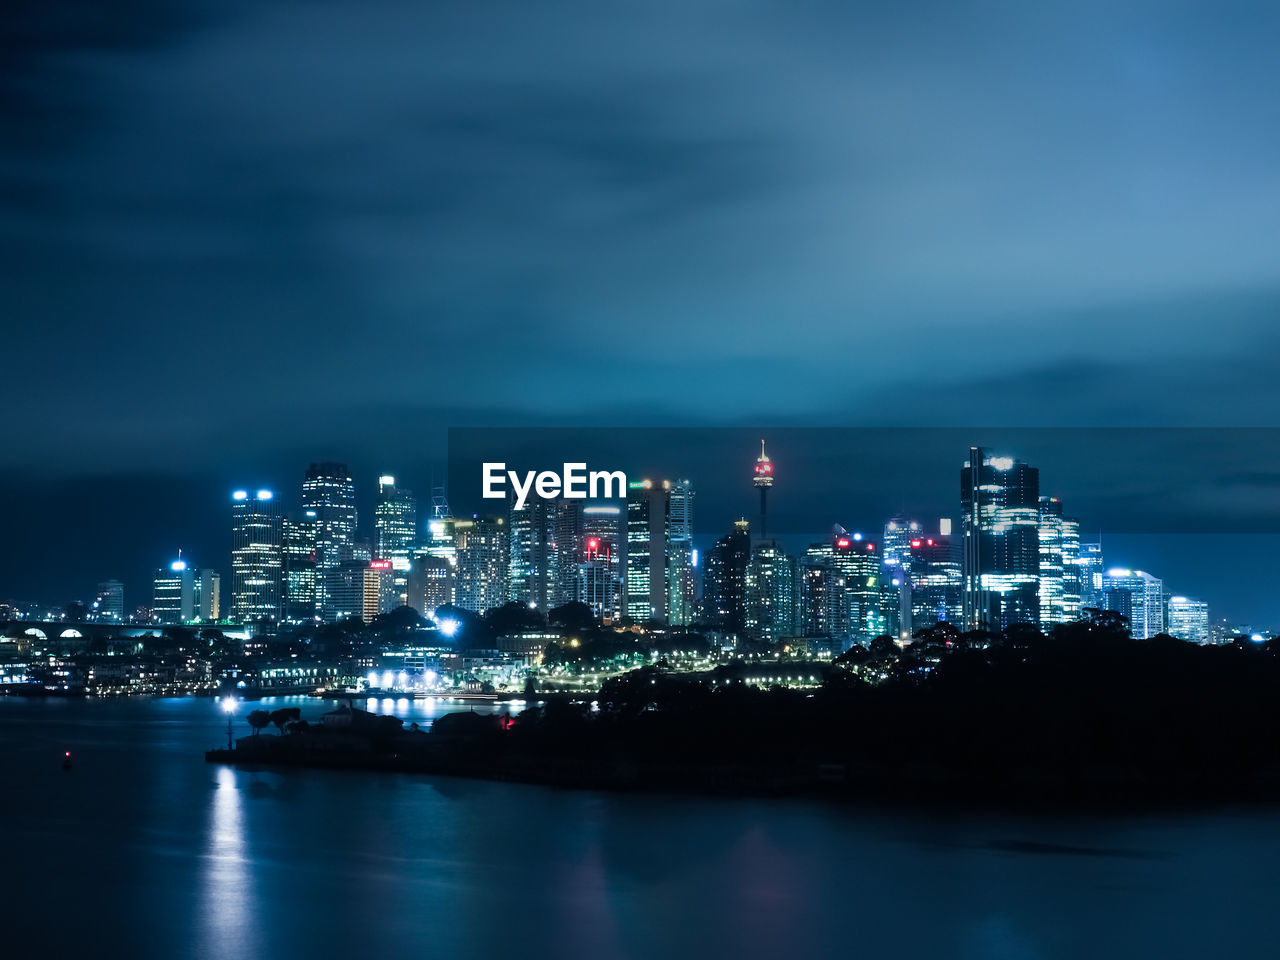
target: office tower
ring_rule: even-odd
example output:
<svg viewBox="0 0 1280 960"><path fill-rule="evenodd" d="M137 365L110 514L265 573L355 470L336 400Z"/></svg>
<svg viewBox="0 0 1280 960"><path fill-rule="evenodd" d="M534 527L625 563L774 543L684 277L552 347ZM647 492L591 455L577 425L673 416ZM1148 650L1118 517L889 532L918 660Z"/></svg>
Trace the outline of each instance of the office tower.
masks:
<svg viewBox="0 0 1280 960"><path fill-rule="evenodd" d="M356 558L349 548L356 538L357 514L354 482L345 464L329 462L311 464L306 473L302 488L302 509L315 512L316 602L320 617L328 622L338 618L336 605L329 595L329 575L342 561Z"/></svg>
<svg viewBox="0 0 1280 960"><path fill-rule="evenodd" d="M779 543L773 540L761 540L755 544L745 574L745 629L749 635L772 642L781 638L795 635L797 566L795 558L788 556Z"/></svg>
<svg viewBox="0 0 1280 960"><path fill-rule="evenodd" d="M742 633L746 625L746 575L751 553L749 523L744 519L735 522L731 532L719 538L704 557L703 606L702 622L727 632Z"/></svg>
<svg viewBox="0 0 1280 960"><path fill-rule="evenodd" d="M457 547L454 528L456 521L453 517L441 518L432 517L427 523L427 534L420 551L430 556L446 559L451 565L456 567L457 559Z"/></svg>
<svg viewBox="0 0 1280 960"><path fill-rule="evenodd" d="M455 520L453 526L457 552L457 584L455 594L457 605L480 613L499 606L508 601L509 551L508 527L503 517L475 517L470 520Z"/></svg>
<svg viewBox="0 0 1280 960"><path fill-rule="evenodd" d="M624 606L625 615L636 622L652 620L666 621L668 606L668 548L670 533L670 482L646 480L630 482L627 501Z"/></svg>
<svg viewBox="0 0 1280 960"><path fill-rule="evenodd" d="M406 604L424 616L431 616L436 608L454 602L454 564L446 557L420 552L413 559L408 578Z"/></svg>
<svg viewBox="0 0 1280 960"><path fill-rule="evenodd" d="M371 560L343 559L327 571L325 577L326 594L329 599L332 623L356 618L364 619L365 605L365 575Z"/></svg>
<svg viewBox="0 0 1280 960"><path fill-rule="evenodd" d="M910 596L910 629L914 631L933 626L940 622L947 622L963 628L963 586L961 546L956 537L941 533L941 529L951 530L949 523L940 524L940 532L934 536L922 536L908 541L909 563L911 587Z"/></svg>
<svg viewBox="0 0 1280 960"><path fill-rule="evenodd" d="M1039 543L1039 470L1013 458L989 456L982 448L972 447L961 473L964 549L963 557L965 621L968 628L1001 631L1015 623L1040 623L1039 601L1040 558Z"/></svg>
<svg viewBox="0 0 1280 960"><path fill-rule="evenodd" d="M621 574L626 532L622 528L622 508L613 504L589 504L581 510L579 543L573 577L574 590L572 599L587 604L598 617L613 619L621 615Z"/></svg>
<svg viewBox="0 0 1280 960"><path fill-rule="evenodd" d="M1113 568L1105 572L1102 578L1103 593L1108 609L1124 614L1129 618L1131 636L1140 639L1150 638L1164 631L1164 600L1163 581L1143 571L1120 568ZM1128 610L1127 614L1124 608L1127 602Z"/></svg>
<svg viewBox="0 0 1280 960"><path fill-rule="evenodd" d="M512 503L509 519L509 552L508 599L530 604L544 612L554 606L559 597L558 580L562 573L557 550L557 532L561 514L571 511L574 506L567 501L530 498L519 509ZM573 544L565 544L571 551Z"/></svg>
<svg viewBox="0 0 1280 960"><path fill-rule="evenodd" d="M912 555L910 548L911 541L919 539L922 535L922 526L920 522L903 517L894 517L886 522L882 540L882 560L886 567L900 567L909 574Z"/></svg>
<svg viewBox="0 0 1280 960"><path fill-rule="evenodd" d="M283 522L283 552L285 567L284 621L292 624L315 623L318 611L316 597L317 586L316 555L317 511L308 509L286 517Z"/></svg>
<svg viewBox="0 0 1280 960"><path fill-rule="evenodd" d="M865 539L858 533L851 534L838 525L832 535L831 542L833 563L843 581L848 619L848 636L864 643L885 631L885 625L880 606L880 584L881 562L874 543Z"/></svg>
<svg viewBox="0 0 1280 960"><path fill-rule="evenodd" d="M120 623L124 621L124 598L122 582L117 580L107 580L98 584L96 597L93 606L94 617L98 620L108 622Z"/></svg>
<svg viewBox="0 0 1280 960"><path fill-rule="evenodd" d="M1062 503L1058 498L1041 496L1039 500L1038 546L1040 559L1039 566L1039 590L1038 595L1041 629L1047 631L1054 626L1067 622L1065 598L1065 565L1063 545L1065 536Z"/></svg>
<svg viewBox="0 0 1280 960"><path fill-rule="evenodd" d="M390 559L375 559L368 562L363 573L362 608L361 616L364 622L369 623L376 617L390 612L400 605L397 591L394 565Z"/></svg>
<svg viewBox="0 0 1280 960"><path fill-rule="evenodd" d="M376 541L375 554L378 559L390 560L392 564L394 585L400 600L404 602L412 556L417 544L417 505L412 492L397 486L394 475L381 475L378 480L378 500L375 510Z"/></svg>
<svg viewBox="0 0 1280 960"><path fill-rule="evenodd" d="M1169 619L1168 631L1171 635L1188 642L1206 644L1210 642L1209 612L1207 603L1183 596L1174 596L1169 599Z"/></svg>
<svg viewBox="0 0 1280 960"><path fill-rule="evenodd" d="M152 616L156 623L167 625L185 624L196 617L196 591L194 573L185 560L177 559L164 568L158 569L153 582L153 593Z"/></svg>
<svg viewBox="0 0 1280 960"><path fill-rule="evenodd" d="M672 625L687 625L696 619L696 574L693 541L693 510L694 490L690 480L681 478L671 484L669 504L668 583L667 620Z"/></svg>
<svg viewBox="0 0 1280 960"><path fill-rule="evenodd" d="M767 494L774 481L774 467L765 450L765 441L761 438L761 451L753 469L753 485L758 489L760 497L760 539L767 538L766 524L767 512Z"/></svg>
<svg viewBox="0 0 1280 960"><path fill-rule="evenodd" d="M847 645L850 634L850 619L844 578L835 565L831 542L810 545L800 563L800 588L798 621L802 633L809 637L830 637L837 641L841 650Z"/></svg>
<svg viewBox="0 0 1280 960"><path fill-rule="evenodd" d="M241 489L233 492L232 500L232 618L241 623L278 622L281 616L284 573L282 521L273 492L263 488L253 493Z"/></svg>
<svg viewBox="0 0 1280 960"><path fill-rule="evenodd" d="M1088 609L1104 609L1102 580L1104 569L1104 560L1100 542L1080 543L1077 562L1079 569L1081 604L1081 611Z"/></svg>
<svg viewBox="0 0 1280 960"><path fill-rule="evenodd" d="M197 590L199 617L202 622L211 623L220 620L222 615L221 598L221 577L219 572L211 568L201 568L197 580Z"/></svg>
<svg viewBox="0 0 1280 960"><path fill-rule="evenodd" d="M1069 517L1063 517L1061 525L1061 544L1063 576L1062 606L1064 621L1069 623L1081 620L1082 594L1079 530L1079 520Z"/></svg>
<svg viewBox="0 0 1280 960"><path fill-rule="evenodd" d="M582 502L574 500L560 500L554 514L552 524L553 541L550 557L551 562L549 607L553 608L574 601L576 592L575 582L577 567L583 556L585 547L583 536L585 525Z"/></svg>

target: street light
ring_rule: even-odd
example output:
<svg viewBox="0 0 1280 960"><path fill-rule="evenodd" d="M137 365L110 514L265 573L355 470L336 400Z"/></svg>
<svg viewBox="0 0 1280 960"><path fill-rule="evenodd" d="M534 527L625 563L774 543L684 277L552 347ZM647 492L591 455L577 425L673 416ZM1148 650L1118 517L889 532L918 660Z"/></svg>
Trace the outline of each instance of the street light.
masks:
<svg viewBox="0 0 1280 960"><path fill-rule="evenodd" d="M237 703L236 698L232 695L227 695L221 699L220 704L223 711L227 716L227 723L228 751L234 749L232 724L234 715L237 709Z"/></svg>

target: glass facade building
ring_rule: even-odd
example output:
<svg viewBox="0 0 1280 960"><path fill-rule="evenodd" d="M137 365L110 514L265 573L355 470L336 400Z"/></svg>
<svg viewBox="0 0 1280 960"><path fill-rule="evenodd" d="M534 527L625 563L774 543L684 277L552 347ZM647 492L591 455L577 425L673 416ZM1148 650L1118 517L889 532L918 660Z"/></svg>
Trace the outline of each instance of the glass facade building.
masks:
<svg viewBox="0 0 1280 960"><path fill-rule="evenodd" d="M274 493L266 488L255 491L236 490L232 498L232 618L242 623L278 622L281 618L284 575L283 524Z"/></svg>

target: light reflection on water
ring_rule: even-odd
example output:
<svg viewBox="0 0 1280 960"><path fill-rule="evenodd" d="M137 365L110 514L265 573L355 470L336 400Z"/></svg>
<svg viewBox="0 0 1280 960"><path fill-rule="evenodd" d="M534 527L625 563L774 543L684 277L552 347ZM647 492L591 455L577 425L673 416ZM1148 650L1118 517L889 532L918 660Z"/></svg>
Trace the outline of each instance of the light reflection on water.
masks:
<svg viewBox="0 0 1280 960"><path fill-rule="evenodd" d="M0 700L0 817L5 855L6 956L56 955L218 958L508 954L530 958L868 956L949 958L1272 957L1280 926L1273 911L1279 892L1280 813L1271 808L1117 817L1018 817L837 807L817 803L602 794L440 777L305 770L237 770L205 764L201 751L225 742L225 720L210 700L122 701ZM420 723L471 703L393 700L395 715ZM266 709L295 704L312 723L336 703L295 698L245 706ZM77 757L74 772L60 770L65 748Z"/></svg>
<svg viewBox="0 0 1280 960"><path fill-rule="evenodd" d="M201 907L202 929L207 953L220 953L229 960L251 956L253 925L248 907L254 897L253 878L246 856L246 844L242 798L236 771L229 767L218 767L210 809L207 851L204 858L205 869Z"/></svg>

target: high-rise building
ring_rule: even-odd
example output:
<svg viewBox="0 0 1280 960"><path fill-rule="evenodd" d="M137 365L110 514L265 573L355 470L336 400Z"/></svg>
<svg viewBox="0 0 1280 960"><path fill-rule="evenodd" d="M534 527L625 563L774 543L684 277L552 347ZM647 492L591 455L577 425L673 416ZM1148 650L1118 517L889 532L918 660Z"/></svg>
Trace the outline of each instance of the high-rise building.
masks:
<svg viewBox="0 0 1280 960"><path fill-rule="evenodd" d="M1082 615L1082 570L1080 559L1079 520L1069 517L1063 517L1061 527L1061 543L1063 574L1063 591L1062 598L1064 622L1074 622L1080 620Z"/></svg>
<svg viewBox="0 0 1280 960"><path fill-rule="evenodd" d="M626 534L623 523L623 509L617 505L593 503L584 506L581 512L580 548L575 576L575 591L573 599L586 603L593 608L597 616L613 618L621 616L623 560L625 554ZM583 563L596 565L584 573L580 568ZM601 603L600 609L596 609L595 603Z"/></svg>
<svg viewBox="0 0 1280 960"><path fill-rule="evenodd" d="M388 559L376 559L368 562L363 573L362 608L361 616L365 623L370 622L376 617L394 610L400 604L395 583L395 571L392 561Z"/></svg>
<svg viewBox="0 0 1280 960"><path fill-rule="evenodd" d="M152 616L156 623L167 625L185 624L196 617L196 590L194 572L185 560L177 559L164 568L158 569L153 582L153 593Z"/></svg>
<svg viewBox="0 0 1280 960"><path fill-rule="evenodd" d="M732 531L716 540L715 544L705 553L702 607L702 621L720 630L732 633L744 633L747 620L747 570L751 556L750 523L744 519L735 522Z"/></svg>
<svg viewBox="0 0 1280 960"><path fill-rule="evenodd" d="M810 545L801 561L798 622L803 635L810 637L830 637L842 648L847 645L850 635L850 620L844 575L836 568L831 541L827 541Z"/></svg>
<svg viewBox="0 0 1280 960"><path fill-rule="evenodd" d="M376 539L375 552L378 559L390 560L392 564L394 587L401 602L405 601L409 571L413 553L417 545L417 506L412 491L396 486L395 476L383 474L378 478L378 500L375 510Z"/></svg>
<svg viewBox="0 0 1280 960"><path fill-rule="evenodd" d="M755 544L745 574L745 628L748 634L771 642L796 635L797 591L798 566L795 558L789 556L776 540L761 540Z"/></svg>
<svg viewBox="0 0 1280 960"><path fill-rule="evenodd" d="M449 558L420 552L414 558L409 574L407 586L407 604L423 616L430 616L436 608L454 602L454 564Z"/></svg>
<svg viewBox="0 0 1280 960"><path fill-rule="evenodd" d="M356 537L357 512L354 482L346 465L333 462L312 463L306 473L302 487L302 511L315 511L316 602L320 617L328 622L337 618L337 606L329 595L329 574L342 562L357 558L351 549Z"/></svg>
<svg viewBox="0 0 1280 960"><path fill-rule="evenodd" d="M1039 620L1041 628L1046 631L1057 625L1067 622L1065 594L1065 564L1063 547L1065 536L1062 502L1058 498L1041 496L1039 500L1038 544L1040 560L1039 567Z"/></svg>
<svg viewBox="0 0 1280 960"><path fill-rule="evenodd" d="M94 618L101 621L119 623L124 622L124 604L123 583L118 580L108 580L99 583L92 611Z"/></svg>
<svg viewBox="0 0 1280 960"><path fill-rule="evenodd" d="M318 614L316 595L317 573L316 552L317 510L307 509L298 514L286 517L283 524L283 549L285 568L284 621L294 624L314 623Z"/></svg>
<svg viewBox="0 0 1280 960"><path fill-rule="evenodd" d="M672 482L669 496L667 618L670 625L687 625L696 618L696 573L693 540L693 510L694 490L690 480L682 478Z"/></svg>
<svg viewBox="0 0 1280 960"><path fill-rule="evenodd" d="M197 597L199 617L202 622L211 623L220 620L222 616L221 591L221 576L217 570L210 568L201 568L197 580Z"/></svg>
<svg viewBox="0 0 1280 960"><path fill-rule="evenodd" d="M456 520L452 526L456 540L458 577L455 592L456 604L482 614L486 610L500 606L508 600L509 552L509 540L507 522L501 517L474 517L470 520Z"/></svg>
<svg viewBox="0 0 1280 960"><path fill-rule="evenodd" d="M909 574L912 557L910 546L911 542L922 537L922 525L918 521L899 516L890 519L885 523L882 541L882 557L884 565L888 567L900 567Z"/></svg>
<svg viewBox="0 0 1280 960"><path fill-rule="evenodd" d="M947 622L959 627L963 627L963 586L961 545L957 538L950 536L950 522L940 525L939 533L933 536L922 535L908 542L911 607L910 629L913 631L934 626L940 622Z"/></svg>
<svg viewBox="0 0 1280 960"><path fill-rule="evenodd" d="M646 479L629 483L627 506L624 606L625 615L637 622L651 620L666 621L668 612L670 513L671 482Z"/></svg>
<svg viewBox="0 0 1280 960"><path fill-rule="evenodd" d="M989 456L981 447L972 447L961 474L964 547L963 560L965 617L966 627L1001 631L1014 623L1040 623L1039 599L1040 561L1039 538L1039 472L1025 463L1008 457Z"/></svg>
<svg viewBox="0 0 1280 960"><path fill-rule="evenodd" d="M1210 642L1210 622L1208 606L1205 602L1179 595L1169 598L1168 631L1171 635L1188 642L1206 644Z"/></svg>
<svg viewBox="0 0 1280 960"><path fill-rule="evenodd" d="M560 595L559 580L564 571L559 563L557 534L561 514L571 512L575 505L565 500L530 499L517 509L513 500L509 517L509 599L533 605L544 612L557 604ZM566 541L564 547L572 553L573 544Z"/></svg>
<svg viewBox="0 0 1280 960"><path fill-rule="evenodd" d="M1147 639L1165 631L1163 581L1143 571L1123 568L1113 568L1104 573L1102 579L1103 594L1109 609L1126 615L1129 619L1131 636L1140 639ZM1128 613L1124 608L1127 604Z"/></svg>
<svg viewBox="0 0 1280 960"><path fill-rule="evenodd" d="M865 643L886 631L886 623L881 610L881 559L874 543L858 533L851 533L838 526L833 532L831 541L833 562L843 582L848 620L848 636Z"/></svg>
<svg viewBox="0 0 1280 960"><path fill-rule="evenodd" d="M1088 609L1104 609L1102 580L1105 566L1100 542L1079 543L1077 564L1079 569L1081 611Z"/></svg>
<svg viewBox="0 0 1280 960"><path fill-rule="evenodd" d="M259 489L254 494L242 489L234 491L232 500L232 618L241 623L278 622L281 616L284 573L282 521L274 494L270 489Z"/></svg>

